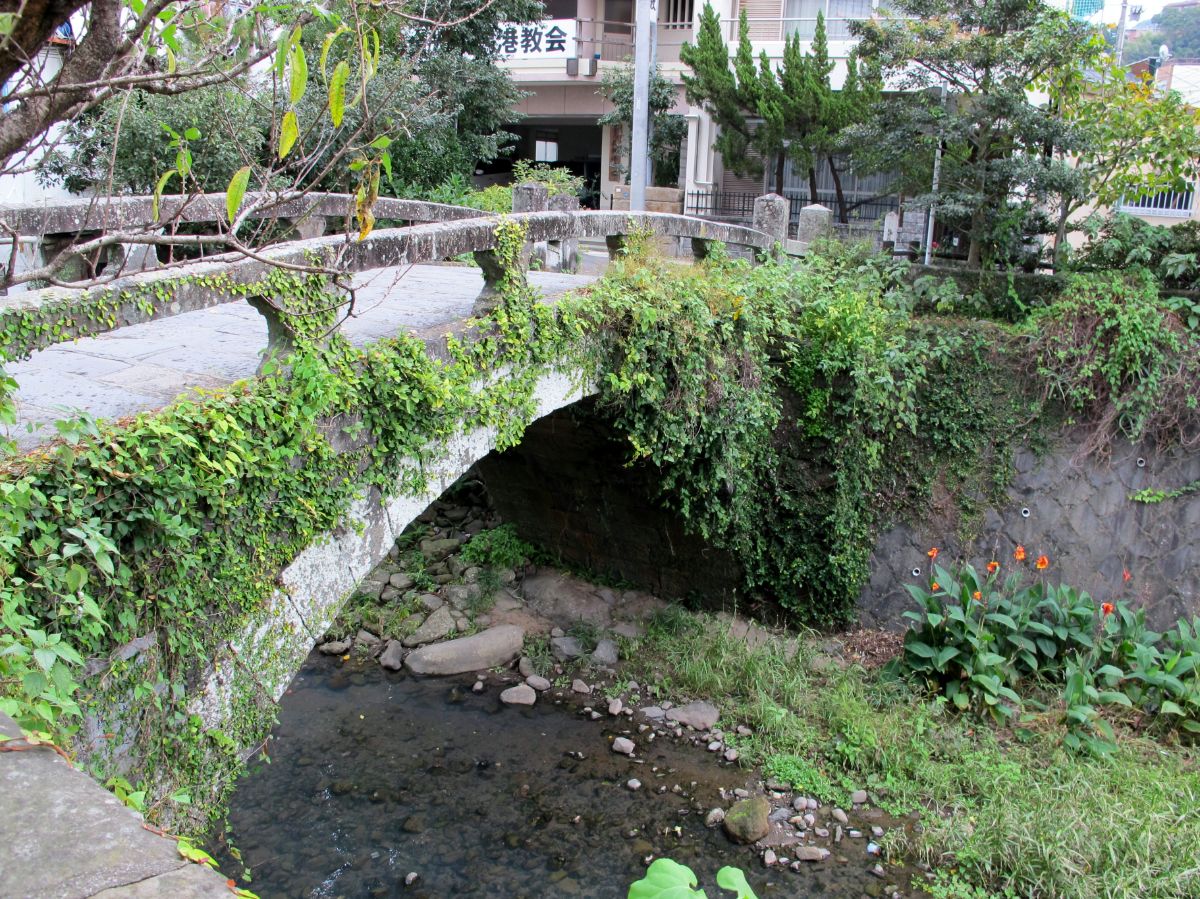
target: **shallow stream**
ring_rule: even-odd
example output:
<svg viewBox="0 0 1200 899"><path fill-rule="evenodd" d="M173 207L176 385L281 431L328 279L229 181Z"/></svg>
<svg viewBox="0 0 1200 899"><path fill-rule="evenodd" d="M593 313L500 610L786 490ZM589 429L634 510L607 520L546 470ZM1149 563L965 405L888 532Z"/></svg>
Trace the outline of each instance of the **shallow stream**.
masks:
<svg viewBox="0 0 1200 899"><path fill-rule="evenodd" d="M500 685L491 682L482 694L471 693L473 679L419 679L383 670L377 665L314 655L307 660L282 703L280 720L269 746L271 763L258 766L238 785L230 810L233 838L254 878L247 886L263 897L601 897L622 899L651 856L666 855L693 868L711 897L731 895L715 888L714 872L725 863L743 867L760 897L883 896L885 883L868 872L873 862L858 844L847 849L844 862L832 859L798 872L764 868L753 848L732 845L720 829L703 826L707 809L727 805L718 790L752 786L749 771L717 765L711 756L696 747L638 738L640 763L610 751L611 727L632 727L626 719L594 720L545 694L533 708L507 707L498 700ZM216 852L225 872L237 872L239 866L222 847ZM635 777L644 785L634 792L625 784Z"/></svg>

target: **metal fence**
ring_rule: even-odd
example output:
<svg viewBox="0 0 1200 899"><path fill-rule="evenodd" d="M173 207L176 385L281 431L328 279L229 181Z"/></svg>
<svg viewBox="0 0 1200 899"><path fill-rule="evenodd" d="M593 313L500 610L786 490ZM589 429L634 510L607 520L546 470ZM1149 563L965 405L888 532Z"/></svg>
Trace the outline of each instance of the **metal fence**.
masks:
<svg viewBox="0 0 1200 899"><path fill-rule="evenodd" d="M1190 218L1193 207L1195 191L1176 192L1172 191L1165 191L1152 195L1144 195L1129 202L1122 201L1118 207L1119 211L1131 214L1180 218Z"/></svg>
<svg viewBox="0 0 1200 899"><path fill-rule="evenodd" d="M687 192L685 199L685 214L731 223L748 224L752 221L754 202L758 195L748 192L714 191L697 190ZM878 222L889 212L899 208L898 197L863 197L845 195L848 204L847 219L861 230ZM810 204L810 193L784 193L790 208L790 225L793 231L798 221L800 210ZM838 209L836 192L818 192L818 202L834 211L836 217Z"/></svg>

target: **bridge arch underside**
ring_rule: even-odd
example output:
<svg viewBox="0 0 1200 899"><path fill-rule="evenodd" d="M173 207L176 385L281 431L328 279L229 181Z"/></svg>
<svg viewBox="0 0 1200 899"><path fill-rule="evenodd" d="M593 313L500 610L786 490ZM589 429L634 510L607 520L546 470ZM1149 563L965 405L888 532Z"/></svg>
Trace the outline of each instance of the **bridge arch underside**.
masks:
<svg viewBox="0 0 1200 899"><path fill-rule="evenodd" d="M405 528L497 445L497 431L479 427L427 446L420 469L424 488L416 492L398 485L394 496L384 497L377 488L368 488L352 504L342 525L302 551L277 577L277 588L248 620L225 654L215 660L192 698L189 709L209 728L225 728L229 721L245 717L247 704L277 703L316 642L324 635L359 584L384 560ZM578 372L544 372L534 390L535 413L531 427L543 418L582 400L589 394ZM245 672L254 672L253 689L247 690Z"/></svg>
<svg viewBox="0 0 1200 899"><path fill-rule="evenodd" d="M483 481L500 519L513 524L522 537L566 562L668 597L684 598L702 592L709 599L732 596L741 574L733 558L685 532L681 521L659 504L652 466L628 466L628 448L617 440L577 373L544 373L536 388L537 414L518 445L497 452L495 432L480 428L431 447L424 466L425 490L385 498L374 488L354 502L344 524L300 553L279 575L276 588L197 683L188 707L207 729L238 732L231 722L270 721L262 712L281 698L305 659L365 578L384 560L404 530L468 471ZM93 730L114 730L111 710L99 710L89 725ZM136 768L139 760L116 753L108 762L119 769ZM241 736L259 740L249 727Z"/></svg>

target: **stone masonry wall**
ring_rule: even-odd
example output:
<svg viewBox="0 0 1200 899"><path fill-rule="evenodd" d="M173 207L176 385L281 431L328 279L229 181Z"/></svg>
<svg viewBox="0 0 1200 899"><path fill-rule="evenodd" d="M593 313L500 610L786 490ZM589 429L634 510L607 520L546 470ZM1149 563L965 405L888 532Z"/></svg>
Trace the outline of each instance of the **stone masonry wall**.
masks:
<svg viewBox="0 0 1200 899"><path fill-rule="evenodd" d="M477 466L501 519L514 524L522 537L561 556L564 562L629 583L665 597L682 598L693 592L702 592L706 598L717 599L732 594L739 582L739 569L731 557L685 532L679 518L656 503L653 473L648 466L626 466L628 448L613 439L609 428L591 412L594 402L587 400L533 422L519 446L486 456Z"/></svg>
<svg viewBox="0 0 1200 899"><path fill-rule="evenodd" d="M1150 488L1169 491L1200 480L1200 454L1157 454L1147 447L1116 445L1108 461L1074 459L1076 444L1067 438L1058 449L1040 457L1029 451L1018 453L1008 503L984 511L978 521L963 521L953 497L938 498L925 522L899 524L882 533L873 552L870 577L858 600L861 619L866 626L900 629L905 623L900 614L912 604L904 585L928 582L928 548L939 546L941 564L963 559L982 566L995 557L1006 573L1014 569L1013 550L1019 543L1028 549L1027 570L1042 552L1052 560L1045 577L1089 591L1097 600L1124 599L1147 608L1152 626L1161 629L1200 612L1200 493L1152 504L1130 500L1130 494ZM543 418L530 427L521 446L485 457L478 468L503 519L515 524L522 536L561 556L565 561L676 599L696 593L717 600L733 595L741 579L736 559L684 532L681 521L656 503L652 469L647 466L626 466L627 449L615 441L588 401ZM964 530L976 533L969 541L959 537Z"/></svg>
<svg viewBox="0 0 1200 899"><path fill-rule="evenodd" d="M1125 599L1146 608L1152 626L1159 629L1171 626L1180 618L1200 614L1200 493L1149 504L1130 499L1131 494L1148 489L1169 491L1200 480L1200 454L1154 452L1152 448L1122 443L1114 447L1108 461L1074 459L1076 444L1069 439L1043 458L1022 451L1015 460L1015 476L1006 505L985 511L978 536L964 544L955 537L955 515L936 511L925 523L898 525L881 535L873 555L871 576L859 600L864 625L902 628L901 612L912 605L904 584L926 581L929 547L940 547L939 563L962 557L980 567L993 557L1002 563L1002 571L1012 571L1014 547L1022 544L1028 552L1027 567L1032 571L1032 560L1044 552L1052 562L1045 575L1052 583L1066 583L1089 592L1098 601Z"/></svg>

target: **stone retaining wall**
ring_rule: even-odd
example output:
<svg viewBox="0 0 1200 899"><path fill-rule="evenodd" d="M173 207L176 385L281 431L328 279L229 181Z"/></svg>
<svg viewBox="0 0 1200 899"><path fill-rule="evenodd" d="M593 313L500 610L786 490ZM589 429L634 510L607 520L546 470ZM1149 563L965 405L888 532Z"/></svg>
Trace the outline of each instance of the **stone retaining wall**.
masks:
<svg viewBox="0 0 1200 899"><path fill-rule="evenodd" d="M1118 443L1107 461L1074 459L1076 442L1066 438L1059 447L1041 458L1026 450L1015 458L1015 475L1008 502L983 514L973 539L962 540L955 536L962 523L949 502L935 508L927 522L899 525L883 533L875 548L870 579L858 603L865 625L893 628L904 626L899 614L913 604L903 585L925 581L931 546L940 547L939 563L962 558L982 567L992 558L1002 562L1002 572L1014 569L1014 546L1023 545L1028 552L1027 568L1032 572L1032 560L1044 552L1052 563L1044 575L1053 583L1066 583L1089 592L1098 601L1126 599L1146 608L1153 628L1170 628L1180 617L1200 615L1200 493L1148 504L1130 499L1131 494L1148 489L1168 491L1200 480L1200 453L1157 453L1150 447Z"/></svg>
<svg viewBox="0 0 1200 899"><path fill-rule="evenodd" d="M681 520L656 502L655 476L650 466L626 466L628 447L614 440L606 423L592 411L595 402L588 400L540 419L528 428L521 445L484 457L477 469L502 520L513 523L522 537L560 556L564 562L667 597L682 598L695 591L712 600L734 595L741 573L733 558L685 531Z"/></svg>
<svg viewBox="0 0 1200 899"><path fill-rule="evenodd" d="M1164 454L1126 444L1115 447L1109 461L1074 460L1076 442L1066 438L1060 448L1042 457L1026 450L1016 457L1014 482L1005 505L985 509L976 521L964 521L953 498L941 497L924 523L901 523L884 531L873 553L870 576L858 603L864 625L900 629L906 624L900 613L912 605L905 584L927 583L928 548L939 546L941 564L960 558L981 566L994 557L1010 572L1018 543L1028 550L1027 570L1042 552L1052 560L1046 577L1089 591L1099 601L1124 599L1146 608L1153 627L1168 628L1180 617L1200 614L1200 492L1156 503L1135 502L1129 496L1148 487L1168 491L1200 480L1200 454ZM684 531L680 520L657 504L653 469L647 465L626 466L628 449L615 441L588 401L534 423L520 446L487 456L478 467L501 516L515 525L522 536L561 556L565 561L676 599L695 593L717 600L734 595L741 576L736 560ZM959 537L962 531L976 532L970 540Z"/></svg>

